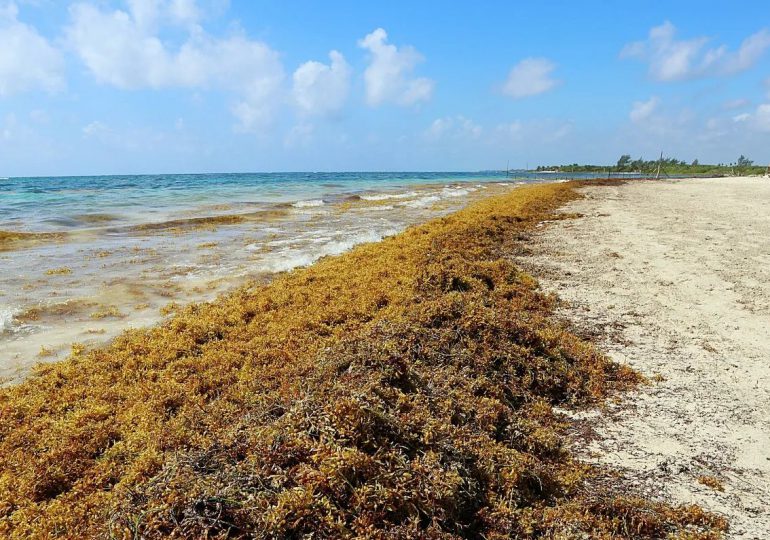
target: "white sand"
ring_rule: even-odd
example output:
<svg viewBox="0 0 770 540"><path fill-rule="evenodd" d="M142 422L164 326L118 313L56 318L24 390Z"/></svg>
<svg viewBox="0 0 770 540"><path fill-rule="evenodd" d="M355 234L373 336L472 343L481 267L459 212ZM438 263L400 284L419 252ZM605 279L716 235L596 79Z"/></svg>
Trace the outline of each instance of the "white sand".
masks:
<svg viewBox="0 0 770 540"><path fill-rule="evenodd" d="M658 373L665 378L624 397L622 402L602 412L595 411L577 415L598 434L596 441L576 437L575 448L585 458L621 469L625 477L649 495L674 502L697 503L730 519L730 538L770 539L770 179L752 178L633 182L626 185L583 189L586 199L568 205L563 211L583 213L585 217L552 223L537 234L532 257L520 260L540 277L543 288L565 299L564 314L581 329L600 334L599 343L615 360L629 364L651 378ZM723 481L724 493L698 483L699 475L712 475Z"/></svg>

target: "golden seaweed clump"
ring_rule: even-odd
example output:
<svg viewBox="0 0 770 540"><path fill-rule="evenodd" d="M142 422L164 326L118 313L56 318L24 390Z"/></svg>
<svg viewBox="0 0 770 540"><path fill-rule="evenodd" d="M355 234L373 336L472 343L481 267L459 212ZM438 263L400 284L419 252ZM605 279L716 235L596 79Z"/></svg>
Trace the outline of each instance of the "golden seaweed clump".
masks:
<svg viewBox="0 0 770 540"><path fill-rule="evenodd" d="M60 268L55 268L49 269L45 271L45 275L51 276L56 275L68 275L72 274L72 269L68 267L58 267Z"/></svg>
<svg viewBox="0 0 770 540"><path fill-rule="evenodd" d="M0 536L11 538L552 538L717 538L725 523L695 507L672 508L613 491L591 480L597 472L573 459L564 446L563 426L551 407L587 405L639 380L632 371L614 364L562 326L552 317L553 299L538 292L536 282L508 259L527 229L548 218L557 207L577 196L571 183L521 188L384 240L281 276L267 286L245 286L212 303L187 306L157 328L128 331L104 349L74 351L67 361L41 366L35 375L19 385L0 390Z"/></svg>
<svg viewBox="0 0 770 540"><path fill-rule="evenodd" d="M11 231L6 231L0 230L0 252L7 251L15 249L19 249L45 241L58 240L65 238L64 233L38 233Z"/></svg>
<svg viewBox="0 0 770 540"><path fill-rule="evenodd" d="M714 476L708 475L702 475L697 478L699 483L717 491L724 491L724 486L721 480Z"/></svg>

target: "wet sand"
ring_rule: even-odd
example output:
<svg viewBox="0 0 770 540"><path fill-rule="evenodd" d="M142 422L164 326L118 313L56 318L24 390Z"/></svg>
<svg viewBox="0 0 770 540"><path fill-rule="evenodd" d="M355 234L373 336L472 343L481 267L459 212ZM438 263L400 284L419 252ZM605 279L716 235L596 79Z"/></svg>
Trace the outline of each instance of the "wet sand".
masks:
<svg viewBox="0 0 770 540"><path fill-rule="evenodd" d="M728 538L763 539L770 535L770 178L725 178L631 182L624 185L583 188L584 199L567 205L562 211L584 214L581 218L559 221L542 226L533 243L533 254L516 259L537 275L544 290L556 293L564 302L562 314L583 333L594 336L614 360L629 364L650 378L650 384L623 398L605 410L572 414L579 426L574 435L574 447L584 459L618 468L624 480L650 497L683 503L695 503L726 516L732 525Z"/></svg>

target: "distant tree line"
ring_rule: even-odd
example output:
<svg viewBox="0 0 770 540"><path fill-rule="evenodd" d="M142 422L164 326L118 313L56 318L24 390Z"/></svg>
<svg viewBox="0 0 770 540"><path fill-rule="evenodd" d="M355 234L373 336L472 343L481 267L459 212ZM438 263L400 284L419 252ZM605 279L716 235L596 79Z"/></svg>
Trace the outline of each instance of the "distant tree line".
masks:
<svg viewBox="0 0 770 540"><path fill-rule="evenodd" d="M623 154L617 161L615 165L581 165L576 163L568 165L546 166L538 166L536 171L581 172L613 172L638 173L647 175L656 173L659 166L662 174L705 174L724 175L763 174L767 169L762 166L755 166L754 161L742 155L734 162L729 163L709 164L701 164L698 159L689 162L672 157L664 157L660 159L646 160L642 157L634 160L630 154Z"/></svg>

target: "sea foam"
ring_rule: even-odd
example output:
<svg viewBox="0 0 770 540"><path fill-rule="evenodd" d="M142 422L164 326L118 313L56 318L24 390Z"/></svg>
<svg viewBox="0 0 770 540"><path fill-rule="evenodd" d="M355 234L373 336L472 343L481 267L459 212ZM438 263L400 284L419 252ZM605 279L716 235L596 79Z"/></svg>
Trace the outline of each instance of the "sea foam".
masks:
<svg viewBox="0 0 770 540"><path fill-rule="evenodd" d="M298 208L306 208L319 207L324 205L326 203L322 200L315 199L317 200L310 200L298 201L292 204L293 207Z"/></svg>
<svg viewBox="0 0 770 540"><path fill-rule="evenodd" d="M440 200L440 197L433 195L429 195L414 200L408 201L400 204L404 206L412 208L421 208Z"/></svg>
<svg viewBox="0 0 770 540"><path fill-rule="evenodd" d="M0 334L12 331L14 328L14 319L18 311L17 309L5 306L0 306Z"/></svg>
<svg viewBox="0 0 770 540"><path fill-rule="evenodd" d="M371 201L379 201L393 199L409 198L417 196L417 192L412 191L404 193L388 193L365 195L361 195L360 198L364 200Z"/></svg>
<svg viewBox="0 0 770 540"><path fill-rule="evenodd" d="M348 236L320 243L307 244L301 247L293 247L279 250L271 253L263 263L258 265L259 269L266 272L278 272L287 271L299 267L308 266L324 256L331 256L341 254L362 243L381 241L384 237L398 233L397 229L389 229L381 232L373 231L361 231Z"/></svg>
<svg viewBox="0 0 770 540"><path fill-rule="evenodd" d="M457 187L453 188L449 187L445 187L442 191L442 196L447 197L458 197L468 195L472 191L476 190L473 188L459 188Z"/></svg>

